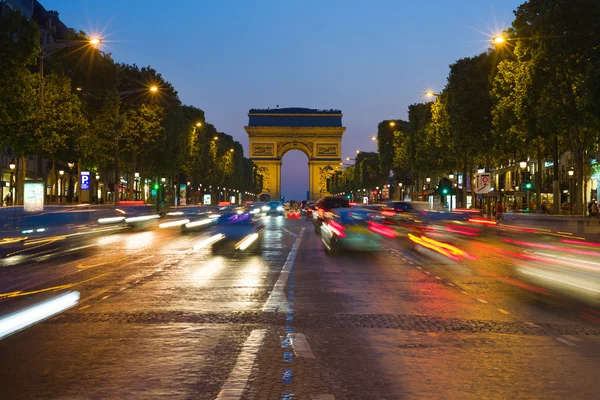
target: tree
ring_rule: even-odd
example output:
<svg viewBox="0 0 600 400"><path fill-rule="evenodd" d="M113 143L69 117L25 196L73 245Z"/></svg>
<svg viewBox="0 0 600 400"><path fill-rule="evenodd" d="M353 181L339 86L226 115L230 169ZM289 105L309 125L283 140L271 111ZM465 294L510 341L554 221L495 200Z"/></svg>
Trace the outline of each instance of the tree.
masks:
<svg viewBox="0 0 600 400"><path fill-rule="evenodd" d="M55 74L44 76L45 83L44 106L36 114L34 119L35 129L35 135L45 154L52 162L52 169L55 184L58 179L56 173L56 160L78 160L80 155L79 139L84 131L88 126L88 122L83 113L82 106L77 95L71 91L71 82L67 77Z"/></svg>
<svg viewBox="0 0 600 400"><path fill-rule="evenodd" d="M491 87L490 78L493 68L492 58L486 52L474 57L460 59L450 66L450 72L444 93L447 97L445 102L448 119L447 123L450 136L449 146L451 153L455 155L457 163L462 169L463 183L470 172L478 163L485 164L487 168L491 168L491 154L493 145L490 91ZM466 190L463 190L462 204L466 204Z"/></svg>
<svg viewBox="0 0 600 400"><path fill-rule="evenodd" d="M589 154L598 142L598 133L599 117L596 104L598 99L592 96L598 83L599 52L600 32L600 3L594 0L584 0L573 2L562 0L530 0L520 6L515 13L513 28L515 32L515 39L531 63L531 74L533 90L526 93L523 100L526 104L535 105L535 109L528 111L534 113L544 129L552 129L555 134L554 147L557 147L558 136L564 137L565 143L573 155L576 178L575 195L577 208L581 212L585 212L584 186L587 181L584 164Z"/></svg>

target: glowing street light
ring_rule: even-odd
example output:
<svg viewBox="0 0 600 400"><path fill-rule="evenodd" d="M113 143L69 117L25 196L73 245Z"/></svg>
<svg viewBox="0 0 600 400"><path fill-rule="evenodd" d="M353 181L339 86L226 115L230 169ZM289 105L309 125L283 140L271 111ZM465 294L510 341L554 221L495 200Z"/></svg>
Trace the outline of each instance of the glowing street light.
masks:
<svg viewBox="0 0 600 400"><path fill-rule="evenodd" d="M356 154L359 154L360 152L360 150L356 150Z"/></svg>
<svg viewBox="0 0 600 400"><path fill-rule="evenodd" d="M431 182L431 178L429 177L428 178L427 176L426 181L428 184Z"/></svg>
<svg viewBox="0 0 600 400"><path fill-rule="evenodd" d="M501 35L497 35L493 37L493 44L496 45L500 45L506 42L506 39Z"/></svg>
<svg viewBox="0 0 600 400"><path fill-rule="evenodd" d="M201 127L202 125L202 123L201 122L197 122L196 125L196 127Z"/></svg>
<svg viewBox="0 0 600 400"><path fill-rule="evenodd" d="M390 127L394 127L396 125L395 121L390 121L389 125Z"/></svg>
<svg viewBox="0 0 600 400"><path fill-rule="evenodd" d="M453 174L452 171L449 175L449 179L452 180L455 178L454 172Z"/></svg>
<svg viewBox="0 0 600 400"><path fill-rule="evenodd" d="M97 37L96 37L89 39L89 44L93 46L93 47L97 47L101 45L102 43L102 39Z"/></svg>
<svg viewBox="0 0 600 400"><path fill-rule="evenodd" d="M214 140L218 140L218 136L214 136L213 139Z"/></svg>
<svg viewBox="0 0 600 400"><path fill-rule="evenodd" d="M157 92L159 88L157 87L159 86L154 85L149 88L150 92L155 93Z"/></svg>
<svg viewBox="0 0 600 400"><path fill-rule="evenodd" d="M376 142L377 138L376 136L372 136L371 138L374 142L375 140Z"/></svg>
<svg viewBox="0 0 600 400"><path fill-rule="evenodd" d="M234 149L232 148L228 150L231 152L234 152Z"/></svg>
<svg viewBox="0 0 600 400"><path fill-rule="evenodd" d="M441 96L440 95L439 93L436 93L432 91L427 91L423 94L427 97L431 97L429 98Z"/></svg>
<svg viewBox="0 0 600 400"><path fill-rule="evenodd" d="M521 169L525 169L527 166L527 161L521 161L519 164L519 165Z"/></svg>

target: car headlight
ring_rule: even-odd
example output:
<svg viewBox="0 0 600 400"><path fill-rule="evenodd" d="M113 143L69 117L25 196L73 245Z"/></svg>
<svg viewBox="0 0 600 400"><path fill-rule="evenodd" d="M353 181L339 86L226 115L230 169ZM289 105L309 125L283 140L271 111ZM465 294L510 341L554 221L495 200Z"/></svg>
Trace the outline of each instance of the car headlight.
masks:
<svg viewBox="0 0 600 400"><path fill-rule="evenodd" d="M269 209L269 207L267 206L263 206L262 209L264 211L268 211Z"/></svg>
<svg viewBox="0 0 600 400"><path fill-rule="evenodd" d="M277 211L283 211L284 208L282 206L278 206L277 209Z"/></svg>

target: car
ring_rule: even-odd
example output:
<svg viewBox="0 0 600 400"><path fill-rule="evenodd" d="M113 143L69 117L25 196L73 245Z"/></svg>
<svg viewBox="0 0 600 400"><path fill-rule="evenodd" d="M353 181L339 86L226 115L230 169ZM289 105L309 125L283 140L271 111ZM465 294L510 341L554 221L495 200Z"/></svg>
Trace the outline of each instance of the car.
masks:
<svg viewBox="0 0 600 400"><path fill-rule="evenodd" d="M274 214L283 216L284 214L284 207L282 203L277 201L272 201L267 204L268 209L266 211L267 215L271 215Z"/></svg>
<svg viewBox="0 0 600 400"><path fill-rule="evenodd" d="M306 216L307 221L308 220L312 220L314 211L315 211L316 205L315 203L312 203L308 205L305 210L303 210Z"/></svg>
<svg viewBox="0 0 600 400"><path fill-rule="evenodd" d="M381 246L381 240L382 236L393 238L396 235L393 229L378 222L374 219L375 215L371 210L352 208L341 208L331 211L320 227L321 231L321 239L325 247L330 254L337 254L341 251L365 251L370 252L379 250Z"/></svg>
<svg viewBox="0 0 600 400"><path fill-rule="evenodd" d="M234 255L235 254L246 253L257 254L261 252L262 244L262 235L264 227L254 222L250 214L245 212L241 214L237 213L228 213L220 215L215 225L210 231L208 240L210 243L214 254Z"/></svg>
<svg viewBox="0 0 600 400"><path fill-rule="evenodd" d="M324 220L328 217L328 213L333 209L338 208L350 208L349 200L345 197L330 196L326 196L318 200L315 206L315 212L313 212L313 221L315 232L318 234L322 233L320 227Z"/></svg>

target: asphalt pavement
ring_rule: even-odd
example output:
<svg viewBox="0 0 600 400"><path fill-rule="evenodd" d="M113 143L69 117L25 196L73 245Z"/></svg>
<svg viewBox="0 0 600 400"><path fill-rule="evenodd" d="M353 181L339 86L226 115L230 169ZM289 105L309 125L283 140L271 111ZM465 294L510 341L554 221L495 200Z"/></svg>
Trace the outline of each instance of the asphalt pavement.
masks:
<svg viewBox="0 0 600 400"><path fill-rule="evenodd" d="M53 244L41 243L41 250L14 256L0 267L0 315L5 316L68 292L80 293L76 306L0 340L0 397L4 399L246 399L559 398L596 398L600 385L595 379L600 366L600 313L597 308L520 279L506 252L493 251L509 245L491 236L453 242L472 256L468 259L453 263L414 247L405 235L385 240L380 252L329 256L309 221L271 217L262 219L264 240L260 254L213 255L209 248L198 245L206 241L206 231L183 234L178 227L161 229L156 226L100 232L46 254L42 251Z"/></svg>

